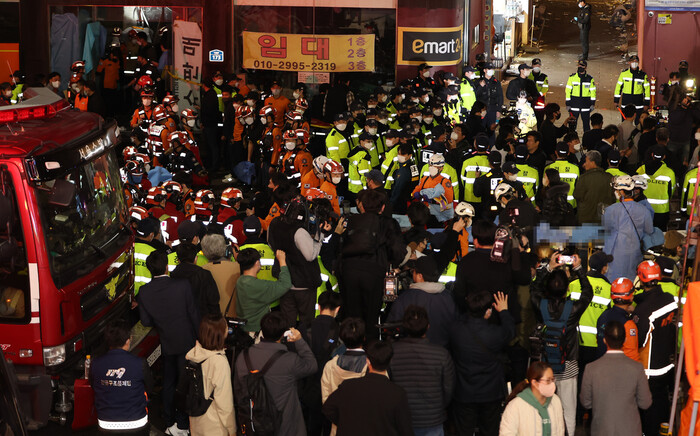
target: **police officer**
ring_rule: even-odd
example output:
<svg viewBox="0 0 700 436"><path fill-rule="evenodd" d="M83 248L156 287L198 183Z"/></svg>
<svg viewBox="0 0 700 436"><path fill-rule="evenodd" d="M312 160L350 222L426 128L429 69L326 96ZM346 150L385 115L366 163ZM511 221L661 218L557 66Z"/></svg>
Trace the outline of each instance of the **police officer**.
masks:
<svg viewBox="0 0 700 436"><path fill-rule="evenodd" d="M474 184L476 179L483 173L487 173L491 169L488 158L489 140L487 136L478 134L475 138L475 145L476 153L464 161L460 173L463 187L462 191L464 200L472 204L475 208L478 216L480 216L480 206L483 199L474 193Z"/></svg>
<svg viewBox="0 0 700 436"><path fill-rule="evenodd" d="M460 97L462 104L466 111L470 111L476 99L474 87L474 81L476 78L476 70L472 66L466 65L463 72L464 77L460 84Z"/></svg>
<svg viewBox="0 0 700 436"><path fill-rule="evenodd" d="M629 104L634 104L636 111L636 117L635 122L638 122L640 114L650 106L650 83L647 74L639 68L639 58L636 54L629 58L629 68L622 71L618 79L614 94L614 102L616 110Z"/></svg>
<svg viewBox="0 0 700 436"><path fill-rule="evenodd" d="M686 94L694 97L697 92L697 82L694 76L689 74L688 69L688 60L681 60L679 63L678 72L679 74L680 84L682 88Z"/></svg>
<svg viewBox="0 0 700 436"><path fill-rule="evenodd" d="M587 60L589 53L589 37L591 26L591 6L584 0L579 0L578 3L579 10L577 15L574 19L579 28L580 34L580 41L582 49L582 54L578 60Z"/></svg>
<svg viewBox="0 0 700 436"><path fill-rule="evenodd" d="M372 168L370 151L374 146L374 137L367 132L363 132L359 137L360 141L360 145L352 150L348 157L349 165L348 190L355 195L366 187L366 181L365 176Z"/></svg>
<svg viewBox="0 0 700 436"><path fill-rule="evenodd" d="M155 218L149 217L138 222L136 233L136 239L134 245L134 297L138 294L140 287L145 284L151 281L151 275L146 266L146 259L150 253L158 249L167 249L167 246L158 240L156 236L159 232L160 227L158 222Z"/></svg>
<svg viewBox="0 0 700 436"><path fill-rule="evenodd" d="M129 352L131 346L130 329L126 321L115 321L105 328L104 338L109 351L105 354L95 359L90 368L90 379L94 394L94 403L98 418L98 426L102 432L123 435L149 435L149 429L147 405L147 394L152 388L152 381L148 365L145 361Z"/></svg>
<svg viewBox="0 0 700 436"><path fill-rule="evenodd" d="M534 58L532 61L532 70L528 78L534 82L539 93L539 96L533 106L538 121L538 125L540 125L544 117L544 110L546 102L546 95L549 88L548 79L548 75L542 72L541 67L542 67L540 58Z"/></svg>
<svg viewBox="0 0 700 436"><path fill-rule="evenodd" d="M654 210L654 226L659 228L665 232L669 218L670 207L669 203L675 189L676 180L674 171L669 168L663 161L665 154L663 146L656 145L652 147L650 159L637 170L637 174L644 175L648 180L648 187L645 192L646 197Z"/></svg>
<svg viewBox="0 0 700 436"><path fill-rule="evenodd" d="M587 72L587 62L584 60L578 62L577 72L569 76L565 90L567 110L575 117L575 121L571 124L574 130L580 116L582 120L584 132L590 131L590 114L594 109L596 101L596 86L593 78Z"/></svg>
<svg viewBox="0 0 700 436"><path fill-rule="evenodd" d="M579 335L579 363L584 366L597 358L597 348L598 344L597 337L598 333L597 326L598 320L602 313L610 307L611 300L610 299L611 285L608 281L605 275L607 272L607 265L614 258L602 251L597 251L591 255L588 262L589 270L587 274L588 279L593 289L593 298L579 320L577 328ZM580 281L576 279L569 284L568 292L572 301L576 301L580 299L581 293L581 286Z"/></svg>
<svg viewBox="0 0 700 436"><path fill-rule="evenodd" d="M619 150L614 149L609 152L607 157L608 163L608 167L605 171L610 174L614 177L622 176L624 175L629 175L623 171L619 169L619 167L621 160L621 156Z"/></svg>
<svg viewBox="0 0 700 436"><path fill-rule="evenodd" d="M334 118L334 125L330 132L326 137L326 157L342 164L344 168L347 168L348 159L347 158L350 151L349 136L352 132L347 133L348 131L348 116L344 113L337 113Z"/></svg>
<svg viewBox="0 0 700 436"><path fill-rule="evenodd" d="M435 87L435 83L434 79L430 76L430 70L432 66L426 63L422 63L417 67L418 73L417 77L413 79L412 84L415 89L421 88L432 89Z"/></svg>
<svg viewBox="0 0 700 436"><path fill-rule="evenodd" d="M557 160L547 166L545 169L552 168L556 169L559 173L561 180L569 185L569 191L566 198L573 208L576 208L576 201L573 196L573 192L577 181L580 175L580 171L578 166L569 162L568 158L569 154L569 147L564 141L557 144L556 152Z"/></svg>
<svg viewBox="0 0 700 436"><path fill-rule="evenodd" d="M527 196L531 202L535 202L535 197L539 187L540 181L540 176L537 169L527 164L528 150L523 144L515 148L515 163L518 173L516 180L522 183L524 189Z"/></svg>
<svg viewBox="0 0 700 436"><path fill-rule="evenodd" d="M499 152L494 150L488 154L488 161L491 168L488 172L482 174L475 179L473 190L474 195L480 197L482 201L482 217L491 222L494 221L499 212L498 204L494 196L494 191L496 187L504 179L504 175L501 169L502 160L502 156Z"/></svg>

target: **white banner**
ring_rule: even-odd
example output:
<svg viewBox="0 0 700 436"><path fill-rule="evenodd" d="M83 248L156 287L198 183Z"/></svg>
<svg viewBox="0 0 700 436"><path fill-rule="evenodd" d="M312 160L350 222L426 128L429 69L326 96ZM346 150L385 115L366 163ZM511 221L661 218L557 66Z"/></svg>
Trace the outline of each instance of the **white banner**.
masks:
<svg viewBox="0 0 700 436"><path fill-rule="evenodd" d="M646 0L645 4L646 10L674 11L700 11L700 0Z"/></svg>
<svg viewBox="0 0 700 436"><path fill-rule="evenodd" d="M202 79L203 44L201 27L197 23L175 20L172 27L174 38L174 54L173 65L175 78L173 80L173 92L180 100L178 104L180 110L200 105L200 89L196 84L201 83Z"/></svg>

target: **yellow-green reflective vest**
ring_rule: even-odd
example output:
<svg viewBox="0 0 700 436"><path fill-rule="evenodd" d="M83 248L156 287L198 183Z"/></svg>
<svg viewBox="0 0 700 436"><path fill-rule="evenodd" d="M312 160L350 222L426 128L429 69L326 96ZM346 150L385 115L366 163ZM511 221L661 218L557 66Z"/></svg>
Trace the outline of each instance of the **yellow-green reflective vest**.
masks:
<svg viewBox="0 0 700 436"><path fill-rule="evenodd" d="M628 175L628 174L621 170L617 168L609 168L605 171L610 174L614 177L620 177L618 176Z"/></svg>
<svg viewBox="0 0 700 436"><path fill-rule="evenodd" d="M318 256L318 262L320 269L320 273L322 282L321 285L317 288L317 292L315 308L316 316L320 315L320 307L318 304L318 298L320 294L328 290L335 292L339 292L339 288L337 278L329 272L323 263L320 256Z"/></svg>
<svg viewBox="0 0 700 436"><path fill-rule="evenodd" d="M676 182L674 172L663 162L658 170L654 174L650 175L646 174L645 164L637 170L637 174L644 175L648 183L648 187L644 192L655 213L666 213L670 211L669 202L670 198L673 194Z"/></svg>
<svg viewBox="0 0 700 436"><path fill-rule="evenodd" d="M447 283L453 281L455 281L457 268L457 263L453 262L450 262L444 272L440 276L438 281L442 283Z"/></svg>
<svg viewBox="0 0 700 436"><path fill-rule="evenodd" d="M474 195L473 189L477 170L480 170L482 174L488 173L491 170L487 155L483 154L479 154L464 161L460 172L463 186L463 199L468 202L473 203L481 203L482 199Z"/></svg>
<svg viewBox="0 0 700 436"><path fill-rule="evenodd" d="M539 185L539 173L537 169L528 165L524 164L515 164L519 171L517 175L517 180L521 182L523 185L524 190L531 202L535 202L535 198Z"/></svg>
<svg viewBox="0 0 700 436"><path fill-rule="evenodd" d="M241 250L251 248L257 250L260 255L261 268L256 277L261 280L274 281L278 280L272 275L272 270L275 260L275 255L269 245L262 243L256 243L252 244L245 244L239 248ZM279 299L270 305L270 309L279 305Z"/></svg>
<svg viewBox="0 0 700 436"><path fill-rule="evenodd" d="M569 190L567 197L568 202L575 208L577 204L573 196L573 192L580 173L578 166L572 164L565 160L556 160L544 169L553 168L558 170L561 181L567 183L569 186Z"/></svg>
<svg viewBox="0 0 700 436"><path fill-rule="evenodd" d="M588 347L597 347L597 323L598 319L603 312L611 306L611 284L602 278L588 276L588 279L593 289L593 297L580 319L578 327L579 335L579 344ZM580 299L581 291L580 280L577 279L569 284L568 294L573 301Z"/></svg>
<svg viewBox="0 0 700 436"><path fill-rule="evenodd" d="M152 276L146 265L146 259L151 252L155 251L155 248L146 243L139 242L135 242L134 247L134 296L137 295L141 286L151 281Z"/></svg>

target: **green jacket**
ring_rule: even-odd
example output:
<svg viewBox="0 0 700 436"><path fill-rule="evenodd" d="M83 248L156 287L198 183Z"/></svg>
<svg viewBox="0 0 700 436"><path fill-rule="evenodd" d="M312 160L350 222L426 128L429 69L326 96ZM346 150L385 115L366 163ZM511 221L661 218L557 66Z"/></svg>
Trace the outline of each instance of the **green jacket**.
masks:
<svg viewBox="0 0 700 436"><path fill-rule="evenodd" d="M260 330L260 322L263 316L270 311L270 305L284 295L291 287L291 278L287 266L280 268L279 280L275 281L262 280L255 277L245 275L241 275L236 283L237 301L236 311L238 317L248 320L243 329L248 332L256 332Z"/></svg>
<svg viewBox="0 0 700 436"><path fill-rule="evenodd" d="M573 194L578 206L578 220L580 224L587 223L600 224L603 209L616 201L611 187L612 175L606 172L601 168L594 168L585 172L580 176L575 188Z"/></svg>

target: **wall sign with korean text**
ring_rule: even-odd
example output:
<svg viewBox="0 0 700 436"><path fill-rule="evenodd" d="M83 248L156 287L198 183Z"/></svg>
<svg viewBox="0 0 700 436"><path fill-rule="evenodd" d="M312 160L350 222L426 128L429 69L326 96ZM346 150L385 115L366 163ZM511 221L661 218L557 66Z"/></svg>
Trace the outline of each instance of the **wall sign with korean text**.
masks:
<svg viewBox="0 0 700 436"><path fill-rule="evenodd" d="M243 31L243 68L284 71L333 72L369 72L374 71L374 34L344 35L310 35L249 32Z"/></svg>
<svg viewBox="0 0 700 436"><path fill-rule="evenodd" d="M424 28L398 27L397 50L397 65L418 65L425 62L435 66L444 66L461 64L463 52L463 26L448 28Z"/></svg>

